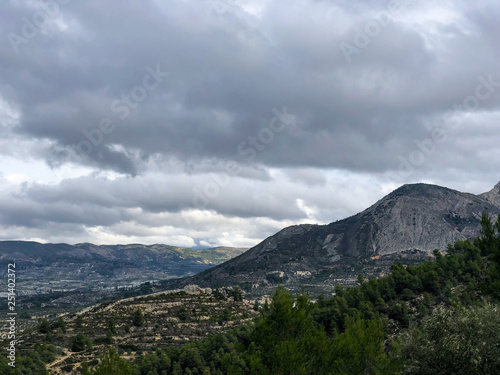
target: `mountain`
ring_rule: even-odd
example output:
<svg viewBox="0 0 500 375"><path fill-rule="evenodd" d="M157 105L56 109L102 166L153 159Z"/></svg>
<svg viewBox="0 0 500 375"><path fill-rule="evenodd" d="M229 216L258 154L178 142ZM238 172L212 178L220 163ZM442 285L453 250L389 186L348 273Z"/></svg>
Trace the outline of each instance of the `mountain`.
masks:
<svg viewBox="0 0 500 375"><path fill-rule="evenodd" d="M61 291L77 289L100 289L121 286L128 286L155 280L189 276L226 261L244 252L246 249L223 247L198 250L158 244L152 245L131 244L127 245L98 245L83 243L74 245L64 244L44 244L36 242L14 241L0 241L0 275L7 270L6 264L16 262L16 274L20 293L35 294L57 290Z"/></svg>
<svg viewBox="0 0 500 375"><path fill-rule="evenodd" d="M481 213L500 214L499 184L490 192L478 196L434 185L420 183L402 186L362 212L348 218L325 225L298 225L289 227L266 239L240 256L211 269L176 283L180 285L195 284L205 286L238 285L248 289L279 282L293 284L299 287L308 284L333 284L340 280L354 281L360 270L372 276L382 275L393 262L404 257L426 258L435 249L445 250L448 244L459 240L479 236Z"/></svg>

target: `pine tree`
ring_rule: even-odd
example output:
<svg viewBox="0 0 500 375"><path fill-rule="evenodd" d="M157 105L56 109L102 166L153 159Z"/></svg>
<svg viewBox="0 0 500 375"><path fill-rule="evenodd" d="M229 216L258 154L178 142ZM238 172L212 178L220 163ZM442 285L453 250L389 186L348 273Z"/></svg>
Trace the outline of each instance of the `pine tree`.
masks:
<svg viewBox="0 0 500 375"><path fill-rule="evenodd" d="M144 317L141 309L139 308L134 312L132 321L135 326L142 326L144 323Z"/></svg>
<svg viewBox="0 0 500 375"><path fill-rule="evenodd" d="M112 316L107 322L107 327L111 332L112 334L116 334L116 322L114 318Z"/></svg>
<svg viewBox="0 0 500 375"><path fill-rule="evenodd" d="M45 319L43 319L40 324L38 328L38 331L41 333L49 333L51 330L51 326L49 322Z"/></svg>
<svg viewBox="0 0 500 375"><path fill-rule="evenodd" d="M61 317L60 316L57 323L57 327L60 328L63 333L67 332L66 331L66 324L63 318Z"/></svg>
<svg viewBox="0 0 500 375"><path fill-rule="evenodd" d="M243 293L237 286L234 291L233 297L234 295L234 301L243 301Z"/></svg>
<svg viewBox="0 0 500 375"><path fill-rule="evenodd" d="M375 320L370 321L366 321L359 316L347 318L347 324L345 332L339 335L335 338L333 347L335 359L332 368L330 368L331 373L348 374L398 374L400 369L399 364L387 355L384 350L385 334L380 322Z"/></svg>
<svg viewBox="0 0 500 375"><path fill-rule="evenodd" d="M109 344L112 344L114 340L113 338L113 334L109 328L106 332L105 342Z"/></svg>
<svg viewBox="0 0 500 375"><path fill-rule="evenodd" d="M483 213L481 219L481 234L479 242L479 247L481 248L483 255L490 254L494 248L495 242L496 242L495 235L495 227L492 223L489 217L486 213Z"/></svg>
<svg viewBox="0 0 500 375"><path fill-rule="evenodd" d="M95 368L94 375L132 375L133 371L131 365L119 356L117 352L111 347L108 348L108 353L101 356L99 365Z"/></svg>

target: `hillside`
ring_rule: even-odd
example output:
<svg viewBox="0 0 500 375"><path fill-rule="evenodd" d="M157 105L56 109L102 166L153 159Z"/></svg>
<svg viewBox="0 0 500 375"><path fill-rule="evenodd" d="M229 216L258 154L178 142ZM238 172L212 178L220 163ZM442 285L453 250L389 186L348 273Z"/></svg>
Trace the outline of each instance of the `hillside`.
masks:
<svg viewBox="0 0 500 375"><path fill-rule="evenodd" d="M369 276L380 276L387 272L389 265L402 258L423 260L435 249L445 250L449 243L479 236L481 214L485 212L491 215L499 213L500 209L495 200L484 195L478 196L430 184L413 184L402 186L363 211L351 217L325 225L298 225L289 227L266 239L243 254L223 264L189 278L176 282L176 286L193 283L204 286L239 285L248 290L278 283L287 283L297 288L310 284L317 287L334 285L340 280L353 282L361 269Z"/></svg>
<svg viewBox="0 0 500 375"><path fill-rule="evenodd" d="M500 215L493 221L484 214L481 219L482 235L475 240L458 241L448 246L446 255L434 250L435 259L416 266L393 265L388 276L369 280L359 277L355 287L349 289L337 284L333 298L321 297L314 303L305 292L294 296L281 286L274 290L270 303L249 305L242 300L242 294L237 288L205 289L190 285L184 289L119 300L92 307L78 313L39 322L19 336L17 365L24 371L10 372L7 358L0 358L0 373L67 374L127 374L132 375L171 374L329 374L340 373L348 375L369 374L404 375L441 374L497 374L500 363L500 305Z"/></svg>
<svg viewBox="0 0 500 375"><path fill-rule="evenodd" d="M221 333L245 323L257 315L250 305L240 300L242 296L233 289L212 290L189 286L181 290L157 293L141 297L128 298L87 308L77 313L67 314L59 319L51 319L46 328L32 319L28 321L33 328L27 330L17 344L19 353L25 355L33 351L37 343L49 342L58 346L55 355L47 366L50 374L59 374L74 373L73 369L81 368L81 363L87 361L92 364L97 363L100 354L105 353L111 343L129 360L135 359L139 354L152 348L179 347L194 340L201 340L211 335ZM81 349L75 348L74 339L78 333L83 334L85 338L92 341L92 349L83 343Z"/></svg>

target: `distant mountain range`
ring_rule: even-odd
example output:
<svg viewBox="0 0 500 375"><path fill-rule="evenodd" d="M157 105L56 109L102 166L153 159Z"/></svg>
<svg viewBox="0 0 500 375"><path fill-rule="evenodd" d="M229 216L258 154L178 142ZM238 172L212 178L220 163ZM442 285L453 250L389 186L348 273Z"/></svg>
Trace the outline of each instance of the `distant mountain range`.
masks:
<svg viewBox="0 0 500 375"><path fill-rule="evenodd" d="M221 263L243 253L246 249L223 247L204 249L194 249L163 245L142 245L138 244L122 245L96 245L85 243L73 245L65 244L44 244L36 242L14 241L0 241L0 265L15 262L19 293L37 293L64 290L105 288L134 285L148 281L189 276ZM0 274L6 271L8 267L0 266Z"/></svg>
<svg viewBox="0 0 500 375"><path fill-rule="evenodd" d="M364 270L358 265L371 265L372 276L385 271L376 264L380 260L389 259L386 265L404 256L411 258L411 253L424 258L435 249L445 250L448 244L460 239L473 238L479 235L481 214L485 212L492 215L500 213L500 182L492 191L478 195L465 193L434 185L420 183L402 186L362 212L348 218L325 225L298 225L289 227L266 239L243 254L220 265L189 278L176 282L176 287L188 284L195 284L204 286L241 285L249 289L267 284L284 283L295 283L299 286L307 284L333 284L343 277L352 280L353 274Z"/></svg>

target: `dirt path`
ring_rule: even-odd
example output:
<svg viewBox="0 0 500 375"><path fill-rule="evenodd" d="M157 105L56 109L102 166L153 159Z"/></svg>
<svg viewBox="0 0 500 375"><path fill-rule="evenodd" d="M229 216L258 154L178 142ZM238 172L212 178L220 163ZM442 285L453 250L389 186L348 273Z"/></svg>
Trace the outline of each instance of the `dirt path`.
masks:
<svg viewBox="0 0 500 375"><path fill-rule="evenodd" d="M58 359L49 364L47 364L47 369L49 369L62 362L68 358L75 353L71 352L69 352L69 353L62 357Z"/></svg>

